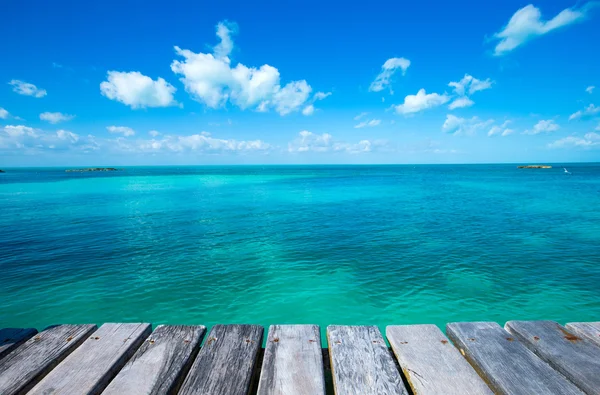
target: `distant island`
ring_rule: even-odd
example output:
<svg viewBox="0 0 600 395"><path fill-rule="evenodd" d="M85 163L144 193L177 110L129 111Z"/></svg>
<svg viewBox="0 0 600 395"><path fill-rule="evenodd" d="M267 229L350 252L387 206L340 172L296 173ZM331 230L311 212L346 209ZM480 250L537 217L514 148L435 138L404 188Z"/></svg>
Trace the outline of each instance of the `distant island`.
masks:
<svg viewBox="0 0 600 395"><path fill-rule="evenodd" d="M553 167L549 165L521 165L523 166L518 166L519 169L549 169Z"/></svg>
<svg viewBox="0 0 600 395"><path fill-rule="evenodd" d="M0 173L4 173L6 172L0 169Z"/></svg>
<svg viewBox="0 0 600 395"><path fill-rule="evenodd" d="M95 168L75 169L67 169L66 172L98 172L113 171L117 171L120 169L108 167L106 168Z"/></svg>

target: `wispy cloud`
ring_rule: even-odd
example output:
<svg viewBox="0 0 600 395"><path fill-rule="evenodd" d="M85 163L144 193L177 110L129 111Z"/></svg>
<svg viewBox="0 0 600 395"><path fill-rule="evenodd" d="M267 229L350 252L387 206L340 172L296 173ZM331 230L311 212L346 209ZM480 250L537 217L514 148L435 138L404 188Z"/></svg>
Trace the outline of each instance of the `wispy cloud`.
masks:
<svg viewBox="0 0 600 395"><path fill-rule="evenodd" d="M8 83L13 87L13 91L21 95L30 96L37 98L41 98L47 95L46 90L37 87L33 84L18 80L13 79Z"/></svg>
<svg viewBox="0 0 600 395"><path fill-rule="evenodd" d="M556 131L560 129L560 125L556 124L554 120L541 120L534 125L532 129L523 131L525 132L522 133L527 134L534 135L546 132L547 133Z"/></svg>
<svg viewBox="0 0 600 395"><path fill-rule="evenodd" d="M565 137L548 144L548 148L584 148L582 149L600 148L600 134L594 132L586 133L583 137L571 136Z"/></svg>
<svg viewBox="0 0 600 395"><path fill-rule="evenodd" d="M600 107L596 107L594 104L590 104L582 110L580 110L574 113L569 116L569 121L574 120L587 119L591 118L600 113Z"/></svg>
<svg viewBox="0 0 600 395"><path fill-rule="evenodd" d="M106 129L110 132L108 133L117 134L121 134L126 137L132 136L135 135L135 131L132 128L123 126L108 126Z"/></svg>
<svg viewBox="0 0 600 395"><path fill-rule="evenodd" d="M542 20L541 10L530 4L518 10L511 18L505 27L499 32L493 35L493 39L499 40L494 51L494 56L502 56L531 40L546 34L552 31L569 25L584 20L591 8L595 6L596 2L589 2L578 8L568 8L563 10L550 20Z"/></svg>
<svg viewBox="0 0 600 395"><path fill-rule="evenodd" d="M594 89L595 89L595 86L588 86L585 90L587 93L592 94Z"/></svg>
<svg viewBox="0 0 600 395"><path fill-rule="evenodd" d="M397 71L400 70L404 76L411 63L409 59L403 58L389 58L383 65L380 72L370 86L369 91L375 92L379 92L391 86L392 78ZM393 92L390 88L390 91L393 95Z"/></svg>
<svg viewBox="0 0 600 395"><path fill-rule="evenodd" d="M300 132L297 138L288 144L288 151L291 153L316 152L331 152L329 153L339 152L353 154L366 153L386 146L388 142L380 140L373 141L367 140L361 140L356 143L351 143L335 140L332 135L325 133L319 135L306 130Z"/></svg>
<svg viewBox="0 0 600 395"><path fill-rule="evenodd" d="M375 119L368 121L364 121L354 126L354 128L358 128L371 127L377 126L381 124L381 120L377 119Z"/></svg>
<svg viewBox="0 0 600 395"><path fill-rule="evenodd" d="M46 121L50 123L55 124L60 122L72 120L75 116L73 115L65 114L58 112L44 112L39 115L40 120Z"/></svg>
<svg viewBox="0 0 600 395"><path fill-rule="evenodd" d="M486 129L494 123L494 119L482 120L476 116L471 118L463 118L448 114L444 123L442 126L442 131L453 134L455 136L473 136L480 130Z"/></svg>

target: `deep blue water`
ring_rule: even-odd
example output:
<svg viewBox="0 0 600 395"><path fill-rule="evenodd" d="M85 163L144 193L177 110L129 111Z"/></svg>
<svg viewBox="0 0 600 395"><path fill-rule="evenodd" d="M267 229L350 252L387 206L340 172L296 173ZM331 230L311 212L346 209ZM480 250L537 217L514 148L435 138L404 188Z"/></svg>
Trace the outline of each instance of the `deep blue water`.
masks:
<svg viewBox="0 0 600 395"><path fill-rule="evenodd" d="M99 323L111 321L139 321L176 324L255 323L377 324L435 323L441 326L450 321L492 320L502 323L511 319L552 319L560 322L600 320L600 164L571 164L569 176L559 166L552 169L517 169L515 165L413 166L273 166L125 168L115 173L67 173L62 169L9 169L0 176L0 327L42 327L57 323Z"/></svg>

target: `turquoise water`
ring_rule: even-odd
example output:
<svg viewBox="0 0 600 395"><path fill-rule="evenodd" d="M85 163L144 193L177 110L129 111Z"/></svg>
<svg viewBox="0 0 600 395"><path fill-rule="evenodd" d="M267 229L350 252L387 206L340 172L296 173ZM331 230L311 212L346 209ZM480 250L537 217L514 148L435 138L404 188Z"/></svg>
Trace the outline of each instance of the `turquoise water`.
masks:
<svg viewBox="0 0 600 395"><path fill-rule="evenodd" d="M552 319L560 322L600 320L600 164L569 165L572 175L565 175L561 167L545 170L518 170L512 165L418 166L353 166L183 167L127 168L117 173L67 173L62 169L9 169L0 179L0 327L45 326L58 323L99 323L111 321L139 321L174 324L257 323L375 324L383 327L389 324L433 323L443 326L446 322L471 320Z"/></svg>

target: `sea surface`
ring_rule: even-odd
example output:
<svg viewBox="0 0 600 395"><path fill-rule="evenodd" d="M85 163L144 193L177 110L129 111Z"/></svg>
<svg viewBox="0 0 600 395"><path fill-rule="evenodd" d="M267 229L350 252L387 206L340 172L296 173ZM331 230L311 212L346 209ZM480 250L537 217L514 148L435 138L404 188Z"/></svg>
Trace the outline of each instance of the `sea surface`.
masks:
<svg viewBox="0 0 600 395"><path fill-rule="evenodd" d="M570 164L571 176L558 165L551 169L518 169L513 165L136 167L108 173L67 173L64 168L8 169L0 177L0 327L43 327L59 323L143 322L181 324L250 323L256 324L293 323L374 325L433 323L443 327L447 322L488 320L502 323L515 319L548 319L562 322L600 320L600 164Z"/></svg>

